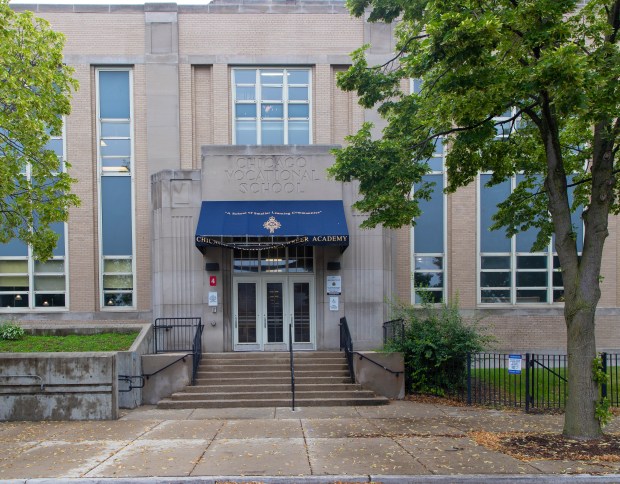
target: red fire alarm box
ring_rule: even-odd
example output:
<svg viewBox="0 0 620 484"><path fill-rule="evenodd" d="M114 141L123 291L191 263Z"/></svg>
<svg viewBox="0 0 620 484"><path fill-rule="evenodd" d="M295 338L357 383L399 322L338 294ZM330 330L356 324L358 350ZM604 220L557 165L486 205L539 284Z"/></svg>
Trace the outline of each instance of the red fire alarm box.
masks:
<svg viewBox="0 0 620 484"><path fill-rule="evenodd" d="M210 276L210 286L212 286L212 287L217 285L217 280L216 276Z"/></svg>

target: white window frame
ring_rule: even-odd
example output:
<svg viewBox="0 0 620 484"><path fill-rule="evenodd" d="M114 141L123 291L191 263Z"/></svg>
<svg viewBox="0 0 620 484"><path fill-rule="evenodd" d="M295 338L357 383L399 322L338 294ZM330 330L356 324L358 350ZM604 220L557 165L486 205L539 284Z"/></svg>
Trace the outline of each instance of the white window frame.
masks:
<svg viewBox="0 0 620 484"><path fill-rule="evenodd" d="M267 66L245 67L241 66L239 67L232 67L230 73L231 87L232 109L231 115L232 123L232 135L233 145L237 145L237 139L236 126L237 122L236 109L237 104L253 104L256 108L256 118L244 118L248 120L255 119L256 125L256 145L262 145L262 128L263 122L261 116L261 102L270 100L262 99L262 86L260 80L260 70L283 70L282 97L281 101L273 100L274 103L281 102L283 105L283 144L288 146L289 132L289 119L288 115L289 105L296 104L308 105L308 145L313 144L313 106L312 102L313 92L313 68L305 66ZM308 75L308 101L288 100L289 90L287 70L300 70L307 71ZM235 81L235 71L255 71L255 84L251 84L255 87L255 99L248 101L237 101L235 87L244 83L238 84ZM306 120L306 118L294 118L293 121L300 119ZM294 84L291 86L302 86L302 84Z"/></svg>
<svg viewBox="0 0 620 484"><path fill-rule="evenodd" d="M54 256L50 257L49 261L56 261L61 260L65 263L63 272L47 273L35 273L35 262L32 247L27 244L27 255L23 256L8 256L0 257L1 260L27 261L28 291L7 291L2 294L15 294L15 297L26 292L28 296L29 303L27 307L0 307L0 313L35 312L41 311L50 312L65 312L69 310L70 304L69 298L70 296L69 281L68 230L67 223L63 221L64 256ZM64 291L37 291L34 286L35 278L39 274L43 274L51 276L64 276ZM36 295L50 293L59 293L64 292L65 303L64 306L35 306ZM66 154L67 150L66 133L66 123L64 117L61 136L50 136L50 140L55 139L62 139L62 155L60 158L62 168L62 172L66 172ZM26 170L23 174L29 178L31 177L31 173L30 164L27 164ZM23 273L7 273L1 275L8 275L23 276Z"/></svg>
<svg viewBox="0 0 620 484"><path fill-rule="evenodd" d="M442 298L442 302L448 302L449 296L447 270L448 265L447 234L448 226L447 222L448 210L448 198L446 193L442 191L442 208L443 241L442 239L443 252L427 253L415 253L415 234L416 226L411 226L410 231L410 250L411 258L410 262L411 286L410 290L411 298L411 304L416 305L420 305L421 303L416 302L416 293L415 276L416 272L427 273L431 272L436 273L441 273L443 281ZM415 266L415 261L416 255L424 257L442 257L442 270L424 270L416 271ZM446 148L441 139L442 147L441 152L435 152L430 158L441 158L442 162L442 170L433 170L425 175L442 175L443 188L445 188L447 183L447 173L445 167L445 162ZM410 85L413 87L413 78ZM440 291L431 291L435 293Z"/></svg>
<svg viewBox="0 0 620 484"><path fill-rule="evenodd" d="M97 170L98 216L99 273L99 306L102 311L134 311L138 307L136 285L136 240L135 191L135 135L134 124L135 120L134 107L134 69L130 67L99 67L95 69L96 113L96 136ZM104 288L104 276L110 273L104 273L104 260L118 259L123 260L129 256L103 256L102 206L102 185L101 181L104 176L117 176L130 178L131 199L132 245L131 263L132 271L132 291L114 291L120 293L132 293L132 305L124 306L108 305ZM129 121L130 137L130 164L128 173L122 172L104 171L102 166L101 145L102 138L101 134L100 99L99 72L120 71L128 72L129 92L129 109L130 117ZM123 121L118 119L106 118L106 122ZM119 275L128 275L125 273L113 273Z"/></svg>
<svg viewBox="0 0 620 484"><path fill-rule="evenodd" d="M554 249L552 240L548 243L546 252L527 252L517 251L516 242L516 235L510 238L510 252L481 252L482 239L481 222L481 197L484 187L481 180L481 175L489 175L493 173L485 172L477 175L477 197L476 201L477 213L477 260L476 269L477 305L485 307L538 307L559 306L563 305L563 301L554 301L554 291L563 290L564 286L555 286L553 282L553 274L562 271L554 267L554 258L558 256ZM485 257L509 257L510 265L509 269L484 269L484 272L510 272L510 287L495 287L483 288L481 284L482 260ZM547 277L547 286L517 286L517 273L545 273ZM517 265L519 256L534 257L547 257L547 269L519 269ZM517 290L547 290L547 300L542 302L517 302ZM494 290L507 290L510 294L510 302L482 302L482 290ZM517 176L511 176L510 181L510 192L514 191L517 185Z"/></svg>

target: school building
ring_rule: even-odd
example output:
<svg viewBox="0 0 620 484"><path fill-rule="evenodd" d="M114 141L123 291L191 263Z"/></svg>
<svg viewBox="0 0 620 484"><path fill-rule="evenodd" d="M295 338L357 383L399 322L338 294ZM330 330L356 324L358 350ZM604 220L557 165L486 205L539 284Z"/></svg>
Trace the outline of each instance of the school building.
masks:
<svg viewBox="0 0 620 484"><path fill-rule="evenodd" d="M424 213L414 228L361 230L364 214L351 209L358 196L355 183L339 183L325 175L334 158L332 151L367 120L382 126L377 114L359 107L354 94L339 90L335 77L350 65L350 52L370 42L369 63L383 63L393 53L393 27L351 17L341 0L217 0L201 6L164 3L137 5L13 5L15 11L32 10L66 35L65 61L73 67L80 84L62 135L50 144L69 164L81 206L72 210L68 223L56 226L62 238L50 262L34 261L27 246L15 241L0 247L0 319L91 322L108 321L151 321L160 317L201 317L204 324L203 347L207 352L288 350L288 327L293 328L295 350L326 350L339 348L339 319L346 315L356 350L380 348L383 322L392 318L391 301L419 302L423 293L436 301L457 299L465 316L479 317L497 338L496 349L511 351L565 351L562 277L552 245L542 252L530 253L532 233L510 237L488 230L496 203L512 190L517 180L485 189L486 175L452 195L444 195L443 147L439 146L430 163L434 170L425 177L436 183L432 199L423 203ZM597 336L600 349L620 349L618 267L620 247L616 217L612 217L604 255L602 295L597 316Z"/></svg>

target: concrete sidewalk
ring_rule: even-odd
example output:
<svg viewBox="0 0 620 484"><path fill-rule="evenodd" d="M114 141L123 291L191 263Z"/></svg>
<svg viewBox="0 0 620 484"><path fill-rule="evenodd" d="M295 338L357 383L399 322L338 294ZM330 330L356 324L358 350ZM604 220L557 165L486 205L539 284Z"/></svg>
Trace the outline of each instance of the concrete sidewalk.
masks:
<svg viewBox="0 0 620 484"><path fill-rule="evenodd" d="M146 406L127 412L119 421L53 422L0 422L0 479L36 480L44 478L90 482L120 477L125 482L147 482L143 478L154 476L149 482L267 482L271 483L384 482L564 482L563 474L590 474L568 479L580 482L620 482L620 463L537 460L524 462L478 445L467 434L475 429L496 432L520 431L561 432L563 417L556 415L528 415L524 413L399 401L386 406L302 408L294 412L289 408L160 410ZM620 432L620 418L605 430L612 433Z"/></svg>

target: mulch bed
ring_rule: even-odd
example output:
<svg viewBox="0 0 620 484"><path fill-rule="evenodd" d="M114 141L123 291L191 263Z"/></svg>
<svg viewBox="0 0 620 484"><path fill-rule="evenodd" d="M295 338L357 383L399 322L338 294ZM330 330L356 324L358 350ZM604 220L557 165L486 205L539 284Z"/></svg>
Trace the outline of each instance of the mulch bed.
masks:
<svg viewBox="0 0 620 484"><path fill-rule="evenodd" d="M574 440L566 438L558 434L497 433L489 432L471 432L471 437L479 444L493 450L501 452L524 461L545 459L550 460L580 460L602 462L620 462L620 436L614 435L606 435L600 440Z"/></svg>

